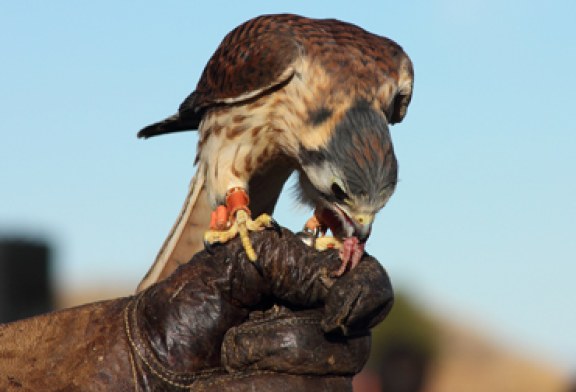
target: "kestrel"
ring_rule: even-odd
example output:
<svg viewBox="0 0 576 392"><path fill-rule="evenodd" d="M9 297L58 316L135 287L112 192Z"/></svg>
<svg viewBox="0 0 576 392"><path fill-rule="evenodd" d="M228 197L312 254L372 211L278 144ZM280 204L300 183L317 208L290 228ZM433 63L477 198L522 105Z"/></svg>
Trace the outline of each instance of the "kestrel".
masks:
<svg viewBox="0 0 576 392"><path fill-rule="evenodd" d="M171 274L180 264L185 263L207 243L223 242L240 233L249 257L256 258L245 230L257 230L272 223L270 217L285 182L293 171L298 171L300 200L316 210L307 224L308 229L321 237L315 240L318 247L338 246L343 263L336 276L359 263L376 213L387 203L397 184L397 164L388 127L404 118L413 90L413 70L411 61L400 46L390 39L370 33L355 25L332 19L313 19L289 14L260 16L248 21L231 31L224 39L205 67L195 90L181 104L177 114L142 129L137 136L145 138L172 132L198 129L199 133L196 159L197 169L181 212L150 270L138 287L139 291ZM324 236L329 228L336 240Z"/></svg>

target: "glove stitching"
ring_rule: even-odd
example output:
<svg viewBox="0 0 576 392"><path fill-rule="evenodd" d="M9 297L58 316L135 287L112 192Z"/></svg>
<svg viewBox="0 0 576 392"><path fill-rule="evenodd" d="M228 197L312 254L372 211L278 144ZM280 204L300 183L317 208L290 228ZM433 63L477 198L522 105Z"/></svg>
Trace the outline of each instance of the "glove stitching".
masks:
<svg viewBox="0 0 576 392"><path fill-rule="evenodd" d="M246 323L237 327L237 332L242 333L255 333L263 331L261 330L273 329L279 326L285 326L301 324L304 325L319 325L321 319L317 318L301 318L299 319L275 320L271 322L270 320L265 320L260 322L261 324L246 325Z"/></svg>
<svg viewBox="0 0 576 392"><path fill-rule="evenodd" d="M265 370L258 370L247 373L235 374L230 374L224 375L212 381L208 381L204 386L207 387L215 386L219 384L223 384L232 380L238 380L255 376L264 375L269 375L282 374L295 377L300 377L315 380L319 378L332 379L349 379L349 376L341 376L337 375L323 376L314 375L296 374L275 371Z"/></svg>
<svg viewBox="0 0 576 392"><path fill-rule="evenodd" d="M125 307L124 312L125 333L132 349L150 370L155 375L163 381L171 385L179 388L188 389L191 384L183 384L170 379L181 380L185 382L192 382L197 379L205 378L214 374L223 371L219 368L213 368L191 373L177 373L166 368L156 359L144 342L137 327L136 316L136 311L142 297L141 293ZM153 366L148 360L149 358L155 366ZM132 333L132 329L134 329L135 337Z"/></svg>

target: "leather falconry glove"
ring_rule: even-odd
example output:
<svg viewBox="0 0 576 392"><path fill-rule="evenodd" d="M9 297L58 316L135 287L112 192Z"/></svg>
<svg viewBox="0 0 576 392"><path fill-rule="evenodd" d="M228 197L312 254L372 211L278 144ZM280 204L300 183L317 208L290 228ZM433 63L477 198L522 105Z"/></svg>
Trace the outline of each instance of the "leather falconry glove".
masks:
<svg viewBox="0 0 576 392"><path fill-rule="evenodd" d="M167 279L134 296L90 304L0 326L0 390L41 391L207 391L351 391L352 376L360 371L368 357L370 346L369 329L385 318L392 305L393 295L387 273L374 258L366 255L356 268L337 278L330 274L342 264L337 251L319 252L303 244L299 237L284 229L281 236L272 230L250 234L259 257L256 264L248 260L240 241L235 240L214 249L214 254L201 252Z"/></svg>

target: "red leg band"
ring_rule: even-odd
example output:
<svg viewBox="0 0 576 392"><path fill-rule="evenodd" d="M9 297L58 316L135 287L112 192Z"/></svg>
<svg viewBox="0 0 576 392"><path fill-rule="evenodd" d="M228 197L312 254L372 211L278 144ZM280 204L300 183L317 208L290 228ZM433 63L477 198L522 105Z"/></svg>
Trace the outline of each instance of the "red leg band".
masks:
<svg viewBox="0 0 576 392"><path fill-rule="evenodd" d="M233 217L237 211L241 209L245 210L250 215L250 211L248 208L249 202L249 198L246 192L243 188L231 188L227 193L226 200L226 204L228 208L228 212L231 217Z"/></svg>
<svg viewBox="0 0 576 392"><path fill-rule="evenodd" d="M228 211L226 207L227 206L220 205L216 207L215 214L215 218L216 228L222 230L227 228L228 224Z"/></svg>

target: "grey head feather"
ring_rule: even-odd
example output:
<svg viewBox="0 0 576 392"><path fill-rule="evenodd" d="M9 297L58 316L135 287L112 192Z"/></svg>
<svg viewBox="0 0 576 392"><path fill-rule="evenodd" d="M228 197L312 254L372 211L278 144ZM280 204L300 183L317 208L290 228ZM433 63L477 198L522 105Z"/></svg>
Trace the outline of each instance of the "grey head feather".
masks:
<svg viewBox="0 0 576 392"><path fill-rule="evenodd" d="M374 108L366 100L358 100L346 113L342 120L338 123L327 146L318 150L308 150L301 147L299 156L301 164L305 171L328 164L341 174L340 180L344 183L346 190L352 198L361 203L382 207L393 192L397 181L397 163L385 115ZM320 190L322 192L327 193L326 190Z"/></svg>

